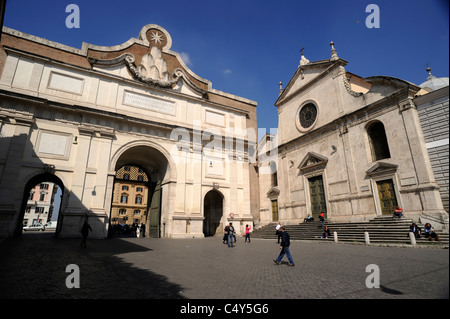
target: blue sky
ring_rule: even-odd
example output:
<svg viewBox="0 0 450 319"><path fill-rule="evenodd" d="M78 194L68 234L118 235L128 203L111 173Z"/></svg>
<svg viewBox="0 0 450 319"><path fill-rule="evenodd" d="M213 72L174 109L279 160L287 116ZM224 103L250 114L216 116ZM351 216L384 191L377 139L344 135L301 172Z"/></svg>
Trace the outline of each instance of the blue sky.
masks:
<svg viewBox="0 0 450 319"><path fill-rule="evenodd" d="M338 56L348 61L346 70L363 77L378 75L392 76L418 84L426 80L426 63L432 68L433 75L448 77L449 63L449 9L448 0L398 0L382 1L344 0L340 1L256 0L173 0L169 1L133 0L124 1L110 0L56 0L52 1L18 0L7 0L4 25L14 29L81 49L82 42L108 46L120 44L137 35L143 26L151 23L160 25L170 33L173 41L172 50L181 53L189 67L198 75L212 81L213 88L254 100L258 102L258 126L267 129L278 126L277 113L274 104L278 96L280 80L285 86L298 67L300 56L299 49L305 47L304 54L311 61L331 58L329 42L334 41ZM66 27L66 6L72 3L80 7L80 29L70 29ZM366 6L372 3L378 5L380 12L380 28L367 28L365 22L370 13L366 13Z"/></svg>

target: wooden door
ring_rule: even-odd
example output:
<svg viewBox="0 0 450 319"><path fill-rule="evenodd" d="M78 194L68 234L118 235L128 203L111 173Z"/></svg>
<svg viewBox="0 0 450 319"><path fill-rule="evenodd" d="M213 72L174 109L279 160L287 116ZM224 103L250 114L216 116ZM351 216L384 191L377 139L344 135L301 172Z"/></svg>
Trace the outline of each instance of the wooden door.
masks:
<svg viewBox="0 0 450 319"><path fill-rule="evenodd" d="M278 201L276 200L272 200L272 221L276 222L277 221L279 220L278 211Z"/></svg>
<svg viewBox="0 0 450 319"><path fill-rule="evenodd" d="M317 220L321 212L324 212L326 214L327 211L326 204L323 180L322 176L317 176L308 179L309 183L310 196L311 204L311 215Z"/></svg>
<svg viewBox="0 0 450 319"><path fill-rule="evenodd" d="M392 179L387 180L379 181L378 180L377 185L378 191L382 213L384 215L392 215L397 205L397 201L394 186Z"/></svg>
<svg viewBox="0 0 450 319"><path fill-rule="evenodd" d="M158 181L155 186L151 198L150 210L148 219L150 223L147 223L148 227L148 236L151 238L160 238L160 232L161 210L161 195L162 191L161 186L161 181Z"/></svg>

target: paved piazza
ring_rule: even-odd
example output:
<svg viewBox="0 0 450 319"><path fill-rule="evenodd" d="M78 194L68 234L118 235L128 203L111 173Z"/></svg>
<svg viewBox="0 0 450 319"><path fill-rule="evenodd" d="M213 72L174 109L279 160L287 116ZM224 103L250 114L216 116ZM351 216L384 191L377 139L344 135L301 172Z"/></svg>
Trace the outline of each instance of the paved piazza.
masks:
<svg viewBox="0 0 450 319"><path fill-rule="evenodd" d="M251 244L245 244L243 238L239 238L235 248L229 248L223 244L221 238L191 239L175 240L169 239L121 238L102 240L88 240L86 249L80 248L80 239L52 239L49 234L40 235L27 233L21 238L9 238L0 240L0 299L26 298L161 299L351 299L443 299L449 297L449 249L384 247L322 242L292 241L291 250L296 267L288 267L286 256L281 265L275 265L272 261L279 254L279 247L274 240L253 239ZM66 288L66 278L73 273L65 270L69 264L77 264L80 274L80 288ZM375 273L366 272L366 267L371 264L379 266L380 288L366 288L366 279Z"/></svg>

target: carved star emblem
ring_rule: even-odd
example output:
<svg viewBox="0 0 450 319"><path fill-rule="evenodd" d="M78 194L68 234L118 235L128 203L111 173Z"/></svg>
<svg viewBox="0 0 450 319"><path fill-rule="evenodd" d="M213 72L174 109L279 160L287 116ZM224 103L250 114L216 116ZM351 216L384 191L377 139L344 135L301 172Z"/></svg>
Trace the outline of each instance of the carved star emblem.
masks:
<svg viewBox="0 0 450 319"><path fill-rule="evenodd" d="M157 44L162 44L162 35L156 32L152 32L151 37L150 35L151 41L153 41Z"/></svg>

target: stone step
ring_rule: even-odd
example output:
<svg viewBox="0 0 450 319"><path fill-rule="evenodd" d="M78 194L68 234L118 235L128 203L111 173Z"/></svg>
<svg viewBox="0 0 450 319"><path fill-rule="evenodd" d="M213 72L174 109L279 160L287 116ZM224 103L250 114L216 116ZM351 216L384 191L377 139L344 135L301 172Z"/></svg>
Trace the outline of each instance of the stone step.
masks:
<svg viewBox="0 0 450 319"><path fill-rule="evenodd" d="M322 231L322 225L320 221L309 222L293 225L286 225L286 229L293 240L323 240L325 241L334 240L333 232L337 232L339 242L358 242L365 243L365 232L369 232L369 238L371 243L402 244L410 244L409 231L409 227L412 221L406 218L394 219L390 216L380 216L372 220L366 222L352 223L344 223L346 222L335 223L326 221L325 224L329 227L330 233L330 238L326 239L321 239ZM253 237L257 238L276 239L275 228L277 224L273 223L261 228L253 232ZM441 241L435 242L431 242L424 237L416 239L417 245L448 245L449 241L449 234L438 232ZM417 225L423 229L423 225Z"/></svg>

